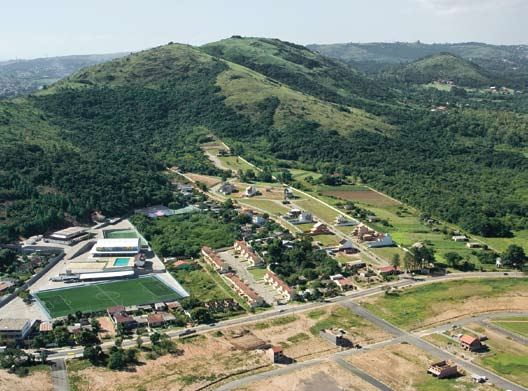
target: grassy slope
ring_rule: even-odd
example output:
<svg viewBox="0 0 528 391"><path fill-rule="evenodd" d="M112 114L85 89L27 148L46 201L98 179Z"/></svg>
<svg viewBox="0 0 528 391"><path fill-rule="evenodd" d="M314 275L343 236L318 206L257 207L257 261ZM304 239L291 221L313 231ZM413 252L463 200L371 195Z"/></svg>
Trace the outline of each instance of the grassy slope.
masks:
<svg viewBox="0 0 528 391"><path fill-rule="evenodd" d="M409 64L395 72L405 81L415 81L419 80L423 83L427 83L441 79L453 80L460 84L467 85L485 85L489 83L489 79L484 75L482 70L477 65L473 64L468 61L448 53L443 53L426 57Z"/></svg>

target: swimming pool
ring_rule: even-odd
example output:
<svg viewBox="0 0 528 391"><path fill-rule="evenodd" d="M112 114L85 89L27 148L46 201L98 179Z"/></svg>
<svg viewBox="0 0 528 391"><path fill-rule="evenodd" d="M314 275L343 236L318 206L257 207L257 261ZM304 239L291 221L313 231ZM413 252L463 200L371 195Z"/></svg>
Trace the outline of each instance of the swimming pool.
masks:
<svg viewBox="0 0 528 391"><path fill-rule="evenodd" d="M129 264L130 258L116 258L114 261L113 266L116 267L128 266Z"/></svg>

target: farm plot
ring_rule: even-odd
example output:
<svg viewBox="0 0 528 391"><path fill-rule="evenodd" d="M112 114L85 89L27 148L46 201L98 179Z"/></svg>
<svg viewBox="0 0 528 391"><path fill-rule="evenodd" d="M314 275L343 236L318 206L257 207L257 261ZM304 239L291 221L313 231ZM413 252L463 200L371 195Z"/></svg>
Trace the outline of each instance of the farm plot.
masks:
<svg viewBox="0 0 528 391"><path fill-rule="evenodd" d="M345 187L337 187L329 189L329 188L321 190L321 193L325 195L340 198L344 200L355 202L360 202L368 205L379 206L388 206L401 205L401 203L382 194L371 190L367 188L352 189L348 189Z"/></svg>

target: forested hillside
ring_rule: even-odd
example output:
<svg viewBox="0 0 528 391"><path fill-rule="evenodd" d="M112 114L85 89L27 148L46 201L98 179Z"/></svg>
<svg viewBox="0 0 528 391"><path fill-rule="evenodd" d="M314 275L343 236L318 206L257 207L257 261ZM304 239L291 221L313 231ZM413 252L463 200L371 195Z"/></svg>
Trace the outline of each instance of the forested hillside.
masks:
<svg viewBox="0 0 528 391"><path fill-rule="evenodd" d="M506 107L496 116L493 109L483 112L474 108L454 107L448 113L432 112L421 90L398 91L373 82L373 91L361 84L371 82L367 77L351 70L359 85L350 79L341 84L332 72L341 75L344 66L297 46L272 40L251 39L251 51L244 56L245 45L235 45L239 58L211 48L199 49L184 45L170 44L83 70L43 92L22 100L0 103L0 131L4 136L0 141L0 201L2 205L0 242L62 226L68 220L84 220L95 209L112 216L139 206L170 201L170 185L162 172L168 165L177 165L186 171L222 175L205 158L198 146L211 132L233 146L246 157L282 167L301 166L329 174L338 171L355 177L421 209L423 213L457 223L472 232L490 236L509 236L512 230L528 227L528 160L523 153L527 138L526 120L522 113L511 113ZM273 60L279 64L280 81L266 70L278 68L265 66L259 71L248 59L261 58L264 65Z"/></svg>

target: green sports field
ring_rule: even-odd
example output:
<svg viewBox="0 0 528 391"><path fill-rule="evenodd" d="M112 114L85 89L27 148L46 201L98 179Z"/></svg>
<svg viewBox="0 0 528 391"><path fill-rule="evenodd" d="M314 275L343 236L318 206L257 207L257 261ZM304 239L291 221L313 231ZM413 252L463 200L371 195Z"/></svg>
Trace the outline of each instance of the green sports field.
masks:
<svg viewBox="0 0 528 391"><path fill-rule="evenodd" d="M104 310L109 307L120 305L128 306L180 299L181 297L178 293L170 288L155 277L143 277L129 280L97 284L86 286L60 289L60 290L37 292L35 295L46 308L53 318L72 314L78 311L85 312L95 312Z"/></svg>

